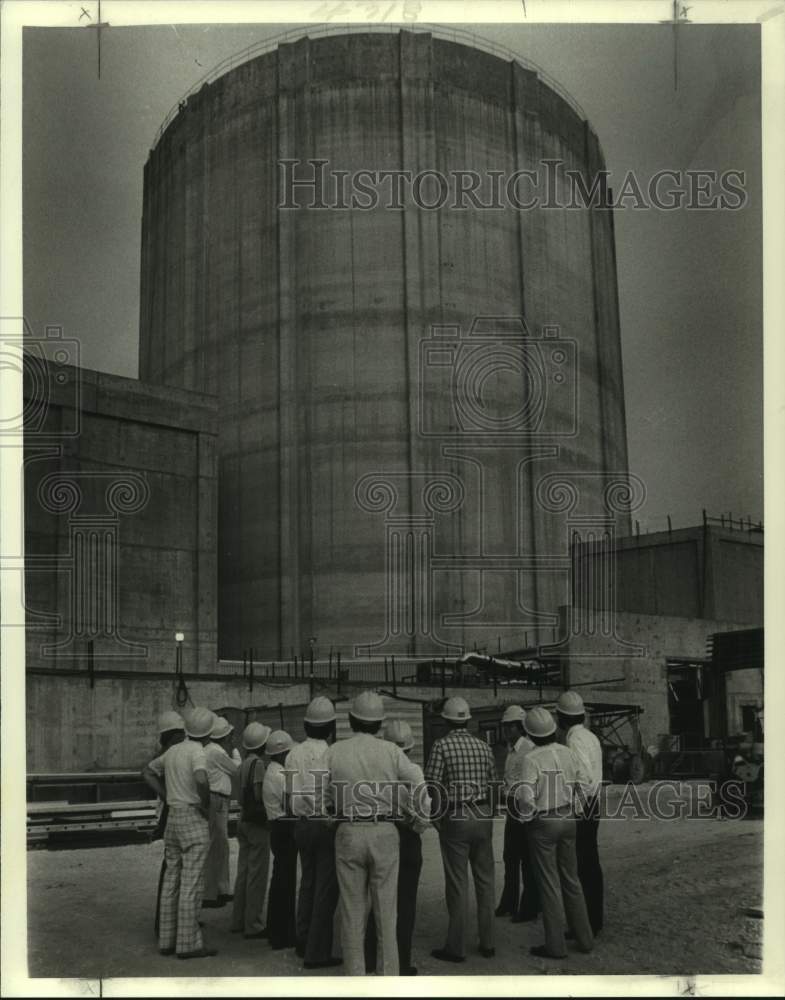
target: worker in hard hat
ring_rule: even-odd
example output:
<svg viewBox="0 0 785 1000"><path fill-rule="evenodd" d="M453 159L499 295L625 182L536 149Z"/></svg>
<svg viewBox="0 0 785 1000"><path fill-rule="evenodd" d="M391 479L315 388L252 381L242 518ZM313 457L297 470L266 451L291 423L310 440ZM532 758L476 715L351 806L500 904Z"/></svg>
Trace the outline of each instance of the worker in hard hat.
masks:
<svg viewBox="0 0 785 1000"><path fill-rule="evenodd" d="M160 715L158 720L160 755L164 754L169 747L185 740L185 729L182 717L176 711L165 711ZM157 810L158 816L156 827L151 836L151 841L162 839L165 834L166 825L168 814L168 807L164 799L159 797ZM166 870L166 859L164 854L161 865L158 884L154 928L155 937L158 938L160 922L160 904L163 881Z"/></svg>
<svg viewBox="0 0 785 1000"><path fill-rule="evenodd" d="M248 939L260 939L268 936L265 924L265 906L270 857L270 843L266 812L263 802L263 784L266 767L264 750L271 731L269 727L254 720L245 727L241 738L243 759L237 778L237 792L241 809L237 832L239 846L231 925L232 932L241 933Z"/></svg>
<svg viewBox="0 0 785 1000"><path fill-rule="evenodd" d="M567 747L579 758L589 783L584 790L584 800L577 817L576 846L578 873L583 890L592 931L596 937L603 925L604 893L604 879L598 851L598 839L600 815L600 795L602 787L603 769L602 747L599 740L585 725L585 708L582 698L577 692L568 690L559 697L557 704L557 719Z"/></svg>
<svg viewBox="0 0 785 1000"><path fill-rule="evenodd" d="M399 975L416 976L418 969L412 965L411 956L418 887L422 864L421 835L430 824L414 810L411 800L411 789L402 785L399 803L401 819L395 822L399 837L399 862L397 890L396 936L398 951ZM391 719L386 722L383 731L383 738L399 747L409 757L415 743L411 727L405 720ZM368 918L365 942L366 973L377 969L378 943L374 913L372 908ZM410 761L419 778L413 785L414 790L424 786L424 778L421 768L415 763ZM422 806L430 811L430 796L422 800Z"/></svg>
<svg viewBox="0 0 785 1000"><path fill-rule="evenodd" d="M148 785L167 802L169 809L165 837L165 853L167 866L161 893L159 950L162 955L176 954L181 959L208 957L217 954L215 950L205 946L197 916L202 899L205 861L209 845L209 816L210 797L204 748L214 723L213 714L207 708L195 708L185 718L185 729L188 739L176 743L144 769L143 776Z"/></svg>
<svg viewBox="0 0 785 1000"><path fill-rule="evenodd" d="M296 917L297 953L308 969L326 968L341 964L342 960L332 955L334 914L338 901L338 886L335 867L335 827L328 817L325 800L327 770L325 760L330 745L335 741L336 715L333 703L326 696L319 696L310 701L304 717L305 741L294 746L287 756L285 763L292 810L295 817L295 837L301 865L301 875Z"/></svg>
<svg viewBox="0 0 785 1000"><path fill-rule="evenodd" d="M556 742L557 726L550 712L542 707L534 707L526 713L525 728L535 747L524 759L515 799L519 820L525 823L532 863L538 885L543 916L546 943L530 948L530 953L538 957L558 959L566 957L564 913L582 951L592 950L593 938L577 868L575 845L576 825L573 800L575 787L585 785L585 775L578 759L567 747Z"/></svg>
<svg viewBox="0 0 785 1000"><path fill-rule="evenodd" d="M210 790L210 845L205 867L205 893L202 905L206 908L222 907L233 899L230 888L228 826L229 807L232 793L232 782L238 770L238 765L231 755L233 747L232 735L235 729L227 720L214 714L214 723L210 733L210 742L205 746Z"/></svg>
<svg viewBox="0 0 785 1000"><path fill-rule="evenodd" d="M282 730L271 732L265 747L268 763L263 782L263 800L269 823L271 852L273 857L273 865L268 897L267 924L269 942L274 950L296 947L296 900L297 848L294 837L294 827L288 800L284 770L285 759L294 745L291 735Z"/></svg>
<svg viewBox="0 0 785 1000"><path fill-rule="evenodd" d="M412 812L426 822L430 813L425 798L427 794L421 773L396 744L377 738L385 717L384 700L374 691L363 691L351 702L348 721L354 735L331 746L326 756L331 796L339 823L335 839L335 861L340 894L341 937L346 975L356 976L365 974L364 942L368 912L366 899L370 893L377 934L377 973L388 976L398 975L399 967L396 928L400 837L394 823L403 814L399 799L408 791Z"/></svg>
<svg viewBox="0 0 785 1000"><path fill-rule="evenodd" d="M539 912L539 902L535 877L529 861L527 842L524 829L515 816L513 796L515 784L520 778L522 761L527 753L534 749L534 744L526 737L524 729L525 711L522 706L514 704L506 708L501 718L502 734L508 747L503 776L503 788L507 810L504 832L504 886L501 898L495 912L497 917L511 915L513 922L524 922L536 919Z"/></svg>
<svg viewBox="0 0 785 1000"><path fill-rule="evenodd" d="M433 814L439 817L438 826L445 878L448 928L445 946L431 952L432 956L446 962L463 963L466 953L466 917L468 910L468 866L471 866L475 889L479 935L479 953L486 958L494 957L494 879L492 790L496 782L495 762L490 746L470 733L467 728L471 715L468 703L461 696L446 699L441 715L448 725L448 733L434 742L425 771L425 777L434 800Z"/></svg>

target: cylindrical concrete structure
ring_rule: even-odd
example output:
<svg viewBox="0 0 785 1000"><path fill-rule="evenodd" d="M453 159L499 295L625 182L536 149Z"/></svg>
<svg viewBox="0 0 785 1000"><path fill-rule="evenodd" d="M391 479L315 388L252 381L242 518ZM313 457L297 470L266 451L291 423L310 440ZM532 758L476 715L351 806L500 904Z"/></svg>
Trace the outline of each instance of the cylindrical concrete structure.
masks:
<svg viewBox="0 0 785 1000"><path fill-rule="evenodd" d="M543 161L559 159L557 197L569 201L563 170L575 170L589 182L605 166L597 138L572 105L523 64L423 32L351 33L296 41L241 64L190 96L161 136L145 168L142 252L140 377L219 395L219 655L234 658L252 644L261 656L287 657L315 638L318 656L334 648L431 654L456 646L510 649L550 638L557 606L570 601L569 540L576 518L606 515L609 482L628 471L612 213L604 208L517 208L504 196L501 207L484 208L453 196L438 210L418 206L408 187L398 208L386 182L374 207L357 195L358 171L434 171L454 185L457 171L475 171L483 180L478 196L485 205L494 175L504 186L517 171L548 171ZM326 178L320 209L312 186L287 187L289 179ZM432 205L440 193L436 175L422 176L419 193ZM520 173L514 190L522 203L533 193ZM571 498L564 503L559 478L570 480Z"/></svg>

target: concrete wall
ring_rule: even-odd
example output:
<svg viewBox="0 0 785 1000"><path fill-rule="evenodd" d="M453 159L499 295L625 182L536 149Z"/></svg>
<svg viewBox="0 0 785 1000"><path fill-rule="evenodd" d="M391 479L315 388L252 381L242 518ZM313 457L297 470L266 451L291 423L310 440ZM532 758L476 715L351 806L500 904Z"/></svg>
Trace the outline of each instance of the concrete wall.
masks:
<svg viewBox="0 0 785 1000"><path fill-rule="evenodd" d="M26 683L27 707L27 768L29 772L41 773L139 768L150 759L157 746L157 718L162 711L172 708L179 710L172 675L98 676L92 689L88 677L52 672L28 672ZM243 678L214 678L206 679L188 677L186 681L191 703L216 709L231 707L271 706L306 703L309 699L308 685L255 685L251 693Z"/></svg>
<svg viewBox="0 0 785 1000"><path fill-rule="evenodd" d="M623 612L745 622L755 627L763 624L763 534L758 531L733 529L709 525L618 539L614 542L616 578L616 608Z"/></svg>
<svg viewBox="0 0 785 1000"><path fill-rule="evenodd" d="M85 666L89 639L94 641L95 666L142 670L171 669L174 665L174 632L184 632L183 665L187 671L211 669L217 660L216 583L217 507L216 402L210 397L181 389L164 388L83 369L31 360L26 369L25 519L27 662L30 666L64 667Z"/></svg>
<svg viewBox="0 0 785 1000"><path fill-rule="evenodd" d="M468 648L546 637L566 590L569 531L563 508L541 504L536 485L550 473L575 481L581 515L606 511L606 472L625 476L627 464L612 215L607 210L442 209L308 210L312 190L295 192L296 209L282 211L279 159L327 159L329 170L422 170L543 171L542 159L559 158L586 178L604 165L599 143L587 123L531 70L464 45L405 30L399 34L357 34L299 41L248 61L196 92L167 128L144 169L140 372L146 380L220 394L219 654L231 659L253 644L261 657L282 659L315 635L324 649L383 644L376 652L442 655L441 641ZM532 391L520 370L493 370L485 387L492 427L542 390L547 412L501 437L457 412L452 368L421 361L420 349L435 323L467 338L476 317L525 317L543 374ZM555 557L547 571L504 563L517 555ZM500 338L486 327L470 344L498 347ZM378 472L386 485L356 493L359 481ZM543 329L558 325L560 345L543 342ZM438 555L450 563L431 573L424 562ZM441 476L449 486L431 494L426 483ZM560 175L558 195L570 200Z"/></svg>
<svg viewBox="0 0 785 1000"><path fill-rule="evenodd" d="M580 686L581 694L589 701L589 691L594 699L641 704L645 710L640 722L645 744L656 744L658 735L668 733L670 729L666 664L668 659L706 660L708 636L718 632L733 631L748 627L746 623L671 616L619 613L615 617L615 636L571 635L560 651L569 658L569 683ZM732 733L741 713L740 706L763 696L762 679L758 670L728 674L727 696L729 729ZM569 634L567 609L562 609L562 634ZM640 655L633 655L635 646L640 647ZM621 683L611 683L617 678L622 678Z"/></svg>

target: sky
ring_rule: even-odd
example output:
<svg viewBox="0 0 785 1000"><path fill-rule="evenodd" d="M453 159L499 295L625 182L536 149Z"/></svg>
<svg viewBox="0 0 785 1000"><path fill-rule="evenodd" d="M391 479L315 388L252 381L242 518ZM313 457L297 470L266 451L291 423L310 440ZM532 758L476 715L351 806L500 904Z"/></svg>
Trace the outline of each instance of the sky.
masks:
<svg viewBox="0 0 785 1000"><path fill-rule="evenodd" d="M637 515L641 530L664 530L668 513L675 528L700 523L701 511L763 519L760 48L758 25L685 25L679 28L679 87L674 89L674 36L670 25L523 25L462 25L538 64L567 88L585 110L603 148L613 188L630 170L647 179L659 170L737 170L746 172L747 205L737 212L617 209L615 223L630 470L646 482L647 501ZM25 28L23 112L25 316L37 334L48 324L63 325L65 336L80 339L83 366L130 377L138 375L139 274L143 167L160 124L172 105L219 61L294 24L216 26L184 25L141 28L110 28L102 31L102 74L98 80L95 30Z"/></svg>

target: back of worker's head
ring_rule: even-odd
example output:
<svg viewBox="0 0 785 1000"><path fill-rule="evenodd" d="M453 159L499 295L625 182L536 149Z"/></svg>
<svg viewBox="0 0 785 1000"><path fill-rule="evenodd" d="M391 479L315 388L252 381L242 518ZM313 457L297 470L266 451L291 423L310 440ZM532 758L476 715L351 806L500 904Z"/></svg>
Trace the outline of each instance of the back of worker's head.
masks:
<svg viewBox="0 0 785 1000"><path fill-rule="evenodd" d="M352 701L349 712L349 721L352 731L356 733L378 734L382 724L385 720L385 711L383 699L375 691L363 691Z"/></svg>
<svg viewBox="0 0 785 1000"><path fill-rule="evenodd" d="M185 733L183 729L174 729L161 732L159 736L159 741L161 746L164 751L175 745L184 741L185 739Z"/></svg>
<svg viewBox="0 0 785 1000"><path fill-rule="evenodd" d="M575 725L583 724L585 720L585 714L575 715L566 715L561 712L557 712L558 723L559 727L562 731L566 732Z"/></svg>
<svg viewBox="0 0 785 1000"><path fill-rule="evenodd" d="M336 736L336 723L333 719L332 723L318 724L304 722L304 730L307 737L314 739L322 740L329 743L334 741Z"/></svg>
<svg viewBox="0 0 785 1000"><path fill-rule="evenodd" d="M382 724L381 721L371 722L367 722L363 720L357 719L351 712L348 717L351 730L356 733L363 733L375 735L379 733Z"/></svg>
<svg viewBox="0 0 785 1000"><path fill-rule="evenodd" d="M526 713L522 706L518 705L510 705L504 711L501 721L504 738L510 743L516 741L520 736L525 734L524 722Z"/></svg>

